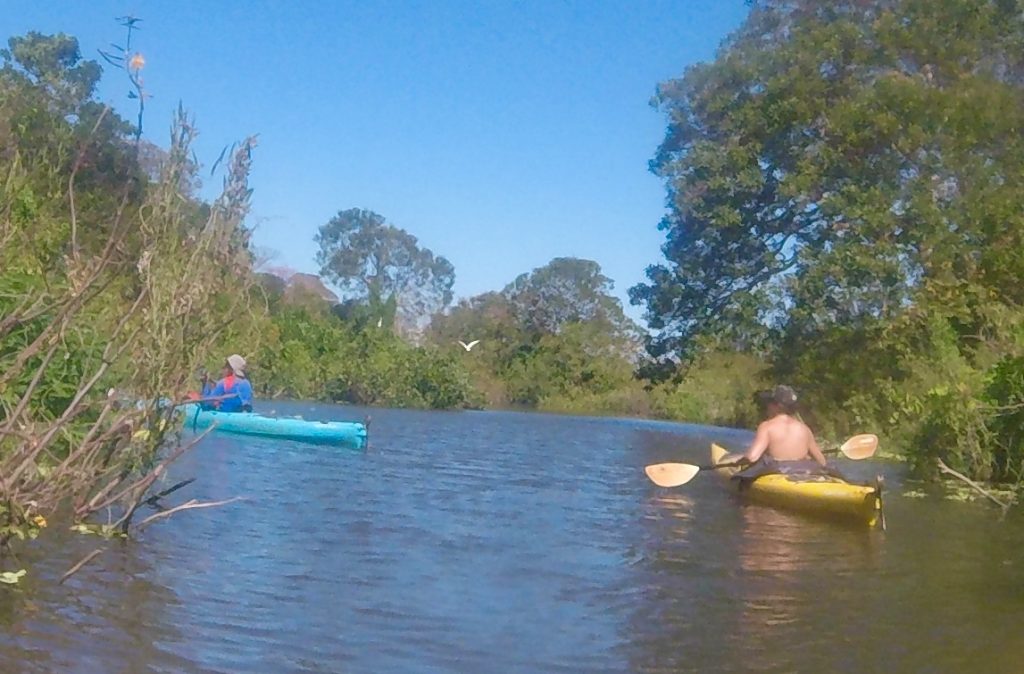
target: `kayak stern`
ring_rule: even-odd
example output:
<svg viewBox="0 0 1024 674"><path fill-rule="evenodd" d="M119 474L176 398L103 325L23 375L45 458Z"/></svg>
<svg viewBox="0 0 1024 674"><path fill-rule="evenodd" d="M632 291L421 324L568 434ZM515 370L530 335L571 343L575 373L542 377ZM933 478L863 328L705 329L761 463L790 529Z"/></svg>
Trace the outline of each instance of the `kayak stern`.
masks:
<svg viewBox="0 0 1024 674"><path fill-rule="evenodd" d="M881 510L880 487L876 486L854 484L829 475L805 474L767 474L743 483L739 487L742 494L751 501L783 509L803 512L808 514L834 516L859 521L872 526L878 521ZM739 455L731 455L717 444L712 444L711 460L716 465L737 460ZM739 472L740 468L724 468L717 471L730 477Z"/></svg>

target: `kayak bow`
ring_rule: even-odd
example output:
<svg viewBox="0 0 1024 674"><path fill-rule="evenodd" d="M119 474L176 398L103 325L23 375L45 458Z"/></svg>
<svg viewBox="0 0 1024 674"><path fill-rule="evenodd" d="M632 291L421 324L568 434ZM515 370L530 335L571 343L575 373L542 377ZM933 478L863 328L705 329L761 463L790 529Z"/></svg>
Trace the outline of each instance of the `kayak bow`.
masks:
<svg viewBox="0 0 1024 674"><path fill-rule="evenodd" d="M366 444L367 432L366 425L358 422L326 421L316 421L287 417L270 417L252 413L229 413L201 409L197 404L183 405L185 413L185 427L194 431L211 427L220 432L321 444L344 445L360 447Z"/></svg>

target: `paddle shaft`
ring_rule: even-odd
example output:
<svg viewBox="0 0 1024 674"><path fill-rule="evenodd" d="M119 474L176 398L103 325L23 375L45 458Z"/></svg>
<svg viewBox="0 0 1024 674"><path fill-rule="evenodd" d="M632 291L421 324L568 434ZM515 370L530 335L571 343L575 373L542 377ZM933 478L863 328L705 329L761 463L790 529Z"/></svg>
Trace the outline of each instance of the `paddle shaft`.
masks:
<svg viewBox="0 0 1024 674"><path fill-rule="evenodd" d="M726 463L713 465L704 465L696 466L701 470L711 470L723 468L736 467L742 465L751 465L751 463L744 457L737 460ZM842 448L836 448L821 450L822 454L831 455L839 455L843 454Z"/></svg>
<svg viewBox="0 0 1024 674"><path fill-rule="evenodd" d="M743 465L752 465L745 458L740 460L714 465L700 465L696 467L702 470L713 470L725 468L737 467Z"/></svg>
<svg viewBox="0 0 1024 674"><path fill-rule="evenodd" d="M182 400L173 404L172 407L183 406L189 404L198 404L212 402L217 402L232 398L238 397L238 393L233 393L215 397Z"/></svg>
<svg viewBox="0 0 1024 674"><path fill-rule="evenodd" d="M753 464L744 457L738 460L720 464L712 465L702 465L696 466L701 470L711 470L735 467L746 465L751 465ZM833 454L837 455L842 453L840 449L836 448L822 451L823 454Z"/></svg>

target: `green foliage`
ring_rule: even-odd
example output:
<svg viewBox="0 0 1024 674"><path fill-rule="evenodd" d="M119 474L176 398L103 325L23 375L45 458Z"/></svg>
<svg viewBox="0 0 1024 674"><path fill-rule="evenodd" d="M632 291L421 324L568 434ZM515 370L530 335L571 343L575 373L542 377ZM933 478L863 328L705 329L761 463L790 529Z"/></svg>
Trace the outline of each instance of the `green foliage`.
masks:
<svg viewBox="0 0 1024 674"><path fill-rule="evenodd" d="M23 37L11 37L8 43L9 49L2 54L9 63L4 68L13 68L15 64L41 88L50 101L65 106L65 110L73 109L91 98L101 75L101 69L96 62L82 60L77 40L64 34L46 36L34 31Z"/></svg>
<svg viewBox="0 0 1024 674"><path fill-rule="evenodd" d="M152 484L168 426L159 422L162 410L121 405L108 389L123 389L135 400L182 396L189 373L219 339L244 331L251 261L243 220L247 212L252 141L242 142L228 158L222 195L212 204L197 204L183 188L196 182L190 144L196 132L192 121L179 109L168 148L145 171L138 161L137 129L92 97L101 72L96 62L82 60L74 38L34 34L10 40L0 71L0 471L6 476L0 489L0 544L33 536L47 513L67 505L78 519L110 506L121 506L119 518L109 525L125 533L136 505ZM133 434L140 425L154 431L142 436Z"/></svg>
<svg viewBox="0 0 1024 674"><path fill-rule="evenodd" d="M669 382L656 386L652 392L652 410L655 416L697 423L708 423L717 425L749 428L755 426L759 420L753 398L757 391L767 388L766 364L754 356L726 351L705 351L691 364L679 382Z"/></svg>
<svg viewBox="0 0 1024 674"><path fill-rule="evenodd" d="M731 341L741 349L769 354L774 377L800 386L825 427L838 433L875 431L903 445L917 468L927 471L938 455L974 476L1007 479L1019 470L1019 459L1000 458L1013 444L991 414L984 382L997 377L992 365L1021 354L1017 331L1022 319L1024 260L1024 142L1019 130L1024 127L1024 18L1016 4L986 0L842 0L832 3L758 1L745 25L728 40L718 58L660 86L656 102L670 119L666 136L651 166L668 187L671 210L665 221L664 263L648 268L648 282L631 289L632 301L645 306L655 335L650 352L657 358L691 358L706 334Z"/></svg>
<svg viewBox="0 0 1024 674"><path fill-rule="evenodd" d="M1007 357L992 368L986 392L986 396L990 402L988 428L992 434L995 450L993 458L998 473L1010 477L1019 483L1024 480L1024 356Z"/></svg>
<svg viewBox="0 0 1024 674"><path fill-rule="evenodd" d="M620 301L611 294L613 282L601 273L600 265L593 261L574 258L555 258L546 265L519 276L502 291L515 321L524 331L539 335L559 333L565 325L587 322L597 325L600 331L625 339L637 334L636 326L624 315Z"/></svg>
<svg viewBox="0 0 1024 674"><path fill-rule="evenodd" d="M633 374L641 348L638 328L624 315L620 302L610 294L612 284L594 261L558 257L549 264L518 277L500 293L486 293L461 302L448 313L435 315L427 335L432 342L464 362L474 386L491 405L514 405L561 411L627 413L641 413L649 407ZM458 343L480 342L470 351L466 351Z"/></svg>
<svg viewBox="0 0 1024 674"><path fill-rule="evenodd" d="M455 408L469 405L473 397L466 373L451 356L435 349L411 346L388 330L361 322L344 321L328 310L323 301L319 308L283 304L270 318L260 350L254 360L261 365L257 385L262 393L269 395L328 400L353 404L429 408Z"/></svg>
<svg viewBox="0 0 1024 674"><path fill-rule="evenodd" d="M369 210L351 209L340 212L319 229L316 240L320 247L317 258L322 274L354 298L376 310L390 300L396 303L401 313L413 324L421 318L445 307L451 302L455 270L449 261L420 246L416 238L407 232L385 222L383 217Z"/></svg>

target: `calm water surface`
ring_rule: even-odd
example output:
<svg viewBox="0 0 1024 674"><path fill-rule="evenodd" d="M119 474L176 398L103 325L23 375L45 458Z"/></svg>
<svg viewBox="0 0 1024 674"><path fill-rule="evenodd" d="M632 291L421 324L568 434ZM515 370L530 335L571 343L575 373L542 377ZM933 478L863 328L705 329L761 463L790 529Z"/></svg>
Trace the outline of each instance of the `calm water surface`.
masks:
<svg viewBox="0 0 1024 674"><path fill-rule="evenodd" d="M216 509L186 512L148 529L139 541L116 545L61 587L54 580L96 545L97 539L54 531L21 556L31 575L15 590L0 589L0 672L261 672L1024 672L1024 518L1013 512L1005 522L988 506L901 497L900 468L876 462L847 463L853 476L887 475L889 532L845 527L738 503L715 474L702 474L684 488L662 491L646 481L643 465L666 460L704 462L711 439L737 449L751 436L742 432L666 423L485 412L446 413L358 409L296 403L263 405L283 413L352 420L373 414L368 449L351 450L223 436L210 436L178 465L170 480L196 476L197 481L179 493L185 498L217 499L244 496L247 500Z"/></svg>

